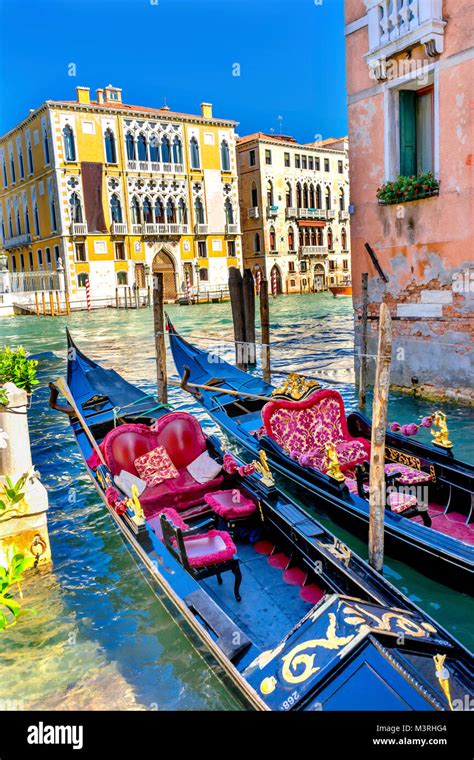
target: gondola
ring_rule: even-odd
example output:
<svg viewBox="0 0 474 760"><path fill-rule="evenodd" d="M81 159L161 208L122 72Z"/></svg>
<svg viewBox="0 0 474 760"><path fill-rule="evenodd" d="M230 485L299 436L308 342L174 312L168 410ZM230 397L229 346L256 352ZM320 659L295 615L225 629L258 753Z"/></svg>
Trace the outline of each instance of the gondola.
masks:
<svg viewBox="0 0 474 760"><path fill-rule="evenodd" d="M329 513L336 522L367 539L369 515L367 462L370 458L371 424L359 411L346 415L340 394L332 389L322 389L296 376L289 378L282 388L277 389L257 376L243 371L192 345L177 332L168 317L167 326L173 359L183 384L223 430L254 457L263 449L275 471L295 482L314 498L314 504ZM425 444L397 433L386 432L386 449L387 507L385 511L385 539L388 553L418 568L427 576L471 595L474 588L474 517L473 513L474 467L453 458L451 448ZM341 466L331 469L321 451L308 452L307 440L318 423L318 436L331 437L331 430L325 432L325 426L332 426L338 450ZM437 437L441 443L449 445L445 432ZM333 416L327 424L327 415Z"/></svg>
<svg viewBox="0 0 474 760"><path fill-rule="evenodd" d="M68 335L68 379L51 383L50 406L66 413L91 480L119 530L151 577L157 593L176 619L201 646L202 653L218 668L220 676L237 690L245 706L259 710L460 710L473 684L473 656L445 630L321 526L276 489L263 454L252 466L223 451L216 436L205 436L197 419L188 413L163 406L112 370L106 370L85 356ZM145 489L138 493L141 478L146 476ZM69 403L58 403L59 389ZM127 496L127 477L135 480Z"/></svg>

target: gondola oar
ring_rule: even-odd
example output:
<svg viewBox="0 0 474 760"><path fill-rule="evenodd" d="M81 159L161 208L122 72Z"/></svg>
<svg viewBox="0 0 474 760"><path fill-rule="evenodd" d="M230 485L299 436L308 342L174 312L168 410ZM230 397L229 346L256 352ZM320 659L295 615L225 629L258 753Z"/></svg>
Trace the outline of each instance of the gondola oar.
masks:
<svg viewBox="0 0 474 760"><path fill-rule="evenodd" d="M60 376L56 381L56 386L61 392L71 406L85 433L94 450L102 464L106 465L106 464L103 454L98 445L91 431L78 408L70 389L65 379Z"/></svg>
<svg viewBox="0 0 474 760"><path fill-rule="evenodd" d="M194 394L190 387L211 391L217 391L220 393L236 396L240 398L248 398L262 400L266 402L270 401L272 397L249 393L243 393L243 392L225 388L220 388L216 385L199 384L191 382L188 382L190 371L189 367L185 366L183 376L181 381L168 381L169 384L176 385L198 397L202 394Z"/></svg>

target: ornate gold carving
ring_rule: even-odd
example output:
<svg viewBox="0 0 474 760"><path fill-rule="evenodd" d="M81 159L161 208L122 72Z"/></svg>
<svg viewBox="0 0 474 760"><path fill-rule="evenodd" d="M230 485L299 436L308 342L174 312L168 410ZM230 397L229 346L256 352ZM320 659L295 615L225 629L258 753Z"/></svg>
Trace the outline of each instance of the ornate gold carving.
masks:
<svg viewBox="0 0 474 760"><path fill-rule="evenodd" d="M254 461L255 470L260 474L263 483L268 486L273 486L275 481L269 467L266 452L260 449L259 456L260 461Z"/></svg>
<svg viewBox="0 0 474 760"><path fill-rule="evenodd" d="M432 443L438 447L447 448L452 448L453 444L449 439L449 432L446 420L446 414L439 410L433 414L433 425L438 427L438 430L431 430L431 435L434 436Z"/></svg>
<svg viewBox="0 0 474 760"><path fill-rule="evenodd" d="M348 566L351 558L351 550L341 541L335 537L333 545L323 544L328 550L331 553L338 559L342 560L346 567Z"/></svg>
<svg viewBox="0 0 474 760"><path fill-rule="evenodd" d="M308 380L296 373L291 373L281 386L277 388L272 392L272 396L283 396L295 400L300 400L311 392L320 387L320 384L314 380Z"/></svg>
<svg viewBox="0 0 474 760"><path fill-rule="evenodd" d="M342 482L346 479L340 469L339 459L338 458L336 448L329 443L326 443L325 448L325 452L328 463L326 474L330 477L334 479L339 482Z"/></svg>
<svg viewBox="0 0 474 760"><path fill-rule="evenodd" d="M446 655L437 654L433 658L436 670L436 675L439 681L441 687L445 695L449 705L451 712L453 709L452 701L451 699L449 679L450 676L448 668L445 665Z"/></svg>
<svg viewBox="0 0 474 760"><path fill-rule="evenodd" d="M405 465L421 471L421 463L420 459L412 455L407 454L398 450L386 446L386 454L387 458L393 462Z"/></svg>
<svg viewBox="0 0 474 760"><path fill-rule="evenodd" d="M314 661L317 653L309 654L304 650L321 648L328 649L338 649L346 645L354 638L354 633L348 636L340 637L336 636L336 615L333 613L329 613L329 625L326 632L326 638L310 640L297 645L286 655L282 659L283 663L282 670L282 676L286 682L294 684L303 682L309 678L321 668L314 666ZM304 665L304 670L297 675L294 672L300 665Z"/></svg>

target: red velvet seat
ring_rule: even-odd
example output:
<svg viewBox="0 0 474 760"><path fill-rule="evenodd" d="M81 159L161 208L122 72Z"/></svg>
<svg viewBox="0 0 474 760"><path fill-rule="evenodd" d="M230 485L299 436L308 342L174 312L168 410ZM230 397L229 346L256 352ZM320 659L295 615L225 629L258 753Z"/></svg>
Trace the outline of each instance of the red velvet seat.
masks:
<svg viewBox="0 0 474 760"><path fill-rule="evenodd" d="M158 420L151 428L142 424L125 424L115 428L106 435L103 445L106 462L113 475L119 474L122 469L138 476L134 463L137 458L160 445L165 447L173 463L179 471L179 477L166 480L154 487L147 487L141 495L140 500L147 517L152 516L165 508L186 509L190 506L200 503L206 493L219 487L223 482L223 476L219 476L211 481L201 484L194 480L185 467L206 450L206 439L199 423L193 416L185 412L171 412Z"/></svg>
<svg viewBox="0 0 474 760"><path fill-rule="evenodd" d="M335 447L342 471L353 468L356 464L361 463L370 458L370 443L365 439L351 436L348 431L343 401L341 396L336 390L324 389L311 394L308 398L298 401L283 399L275 399L266 404L261 412L266 434L274 440L294 459L304 466L310 466L325 472L326 468L325 446L329 443Z"/></svg>

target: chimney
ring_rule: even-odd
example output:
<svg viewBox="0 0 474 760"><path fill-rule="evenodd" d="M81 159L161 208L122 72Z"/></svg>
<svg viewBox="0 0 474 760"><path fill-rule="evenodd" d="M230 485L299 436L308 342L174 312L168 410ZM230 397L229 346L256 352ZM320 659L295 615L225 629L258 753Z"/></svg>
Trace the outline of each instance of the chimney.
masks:
<svg viewBox="0 0 474 760"><path fill-rule="evenodd" d="M96 90L96 98L98 103L103 103L104 101L104 91L102 88Z"/></svg>
<svg viewBox="0 0 474 760"><path fill-rule="evenodd" d="M160 111L170 111L170 107L166 105L159 108Z"/></svg>
<svg viewBox="0 0 474 760"><path fill-rule="evenodd" d="M201 111L201 115L203 118L207 118L211 119L212 117L212 104L210 103L204 102L200 104Z"/></svg>
<svg viewBox="0 0 474 760"><path fill-rule="evenodd" d="M76 88L77 102L81 104L90 104L90 87L77 86Z"/></svg>

